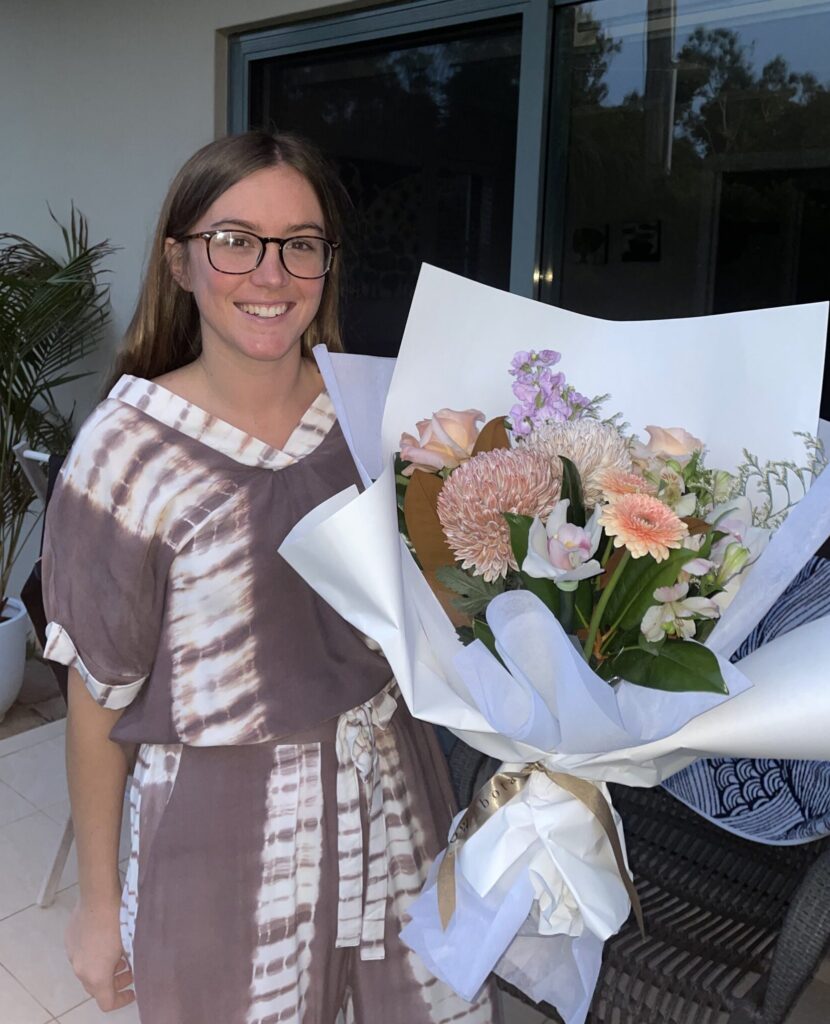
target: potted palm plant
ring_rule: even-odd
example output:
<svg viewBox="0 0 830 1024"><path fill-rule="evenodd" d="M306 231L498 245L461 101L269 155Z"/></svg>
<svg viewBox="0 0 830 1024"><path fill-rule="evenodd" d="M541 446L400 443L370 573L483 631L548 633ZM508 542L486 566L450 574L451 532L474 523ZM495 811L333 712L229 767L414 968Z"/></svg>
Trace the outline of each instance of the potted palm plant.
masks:
<svg viewBox="0 0 830 1024"><path fill-rule="evenodd" d="M60 411L55 393L58 388L87 374L77 364L98 346L109 315L108 288L102 284L100 264L114 249L106 242L89 245L87 220L73 206L69 228L61 226L66 255L57 259L21 236L0 233L0 719L14 702L22 684L28 623L22 603L8 594L9 581L18 554L37 524L40 512L33 502L34 495L13 450L21 440L31 448L59 454L67 452L72 436L71 416Z"/></svg>

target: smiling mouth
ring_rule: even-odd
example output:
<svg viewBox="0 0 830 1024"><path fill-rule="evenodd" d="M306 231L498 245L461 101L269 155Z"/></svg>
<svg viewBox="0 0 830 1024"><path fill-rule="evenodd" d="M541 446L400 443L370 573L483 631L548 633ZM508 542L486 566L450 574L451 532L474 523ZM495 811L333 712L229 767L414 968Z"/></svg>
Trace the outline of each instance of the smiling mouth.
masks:
<svg viewBox="0 0 830 1024"><path fill-rule="evenodd" d="M243 312L264 319L269 319L279 317L288 311L289 307L289 303L282 303L269 305L251 304L243 304L241 303L236 306Z"/></svg>

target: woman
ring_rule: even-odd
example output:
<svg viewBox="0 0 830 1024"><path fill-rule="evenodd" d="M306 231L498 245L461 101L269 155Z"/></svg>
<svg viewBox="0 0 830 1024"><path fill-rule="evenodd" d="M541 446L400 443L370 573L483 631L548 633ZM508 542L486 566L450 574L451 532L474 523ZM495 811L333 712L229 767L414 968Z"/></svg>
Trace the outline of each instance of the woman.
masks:
<svg viewBox="0 0 830 1024"><path fill-rule="evenodd" d="M338 186L317 153L293 136L249 133L211 143L190 159L174 181L161 214L145 282L111 393L83 426L49 508L43 561L48 628L47 656L70 666L67 758L79 861L80 900L67 931L67 947L75 972L104 1011L127 1005L132 979L143 1024L245 1024L268 1021L332 1024L340 1011L360 1022L492 1021L489 991L470 1006L433 978L397 939L401 921L446 833L453 799L431 729L409 718L382 656L327 606L276 553L293 523L323 500L356 482L356 472L309 351L319 340L337 348ZM132 850L122 899L117 869L119 819L131 748L137 751L131 791Z"/></svg>

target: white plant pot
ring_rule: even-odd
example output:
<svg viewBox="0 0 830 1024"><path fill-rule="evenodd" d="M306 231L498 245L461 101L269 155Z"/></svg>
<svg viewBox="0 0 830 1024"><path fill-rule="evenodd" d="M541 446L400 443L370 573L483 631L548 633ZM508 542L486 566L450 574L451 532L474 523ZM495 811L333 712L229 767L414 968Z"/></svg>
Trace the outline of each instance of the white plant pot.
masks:
<svg viewBox="0 0 830 1024"><path fill-rule="evenodd" d="M4 617L0 624L0 721L18 696L23 683L26 655L26 646L28 631L28 616L24 606L19 599L9 598L6 603L2 613Z"/></svg>

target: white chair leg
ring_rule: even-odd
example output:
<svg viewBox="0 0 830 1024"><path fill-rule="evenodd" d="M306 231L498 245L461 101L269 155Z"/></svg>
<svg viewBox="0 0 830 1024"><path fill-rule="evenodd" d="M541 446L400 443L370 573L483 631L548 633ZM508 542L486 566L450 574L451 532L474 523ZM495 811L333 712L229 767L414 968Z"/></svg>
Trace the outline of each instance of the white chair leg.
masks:
<svg viewBox="0 0 830 1024"><path fill-rule="evenodd" d="M67 819L63 832L50 868L47 873L37 899L38 904L42 909L51 906L54 901L57 890L74 838L74 829L71 814Z"/></svg>

